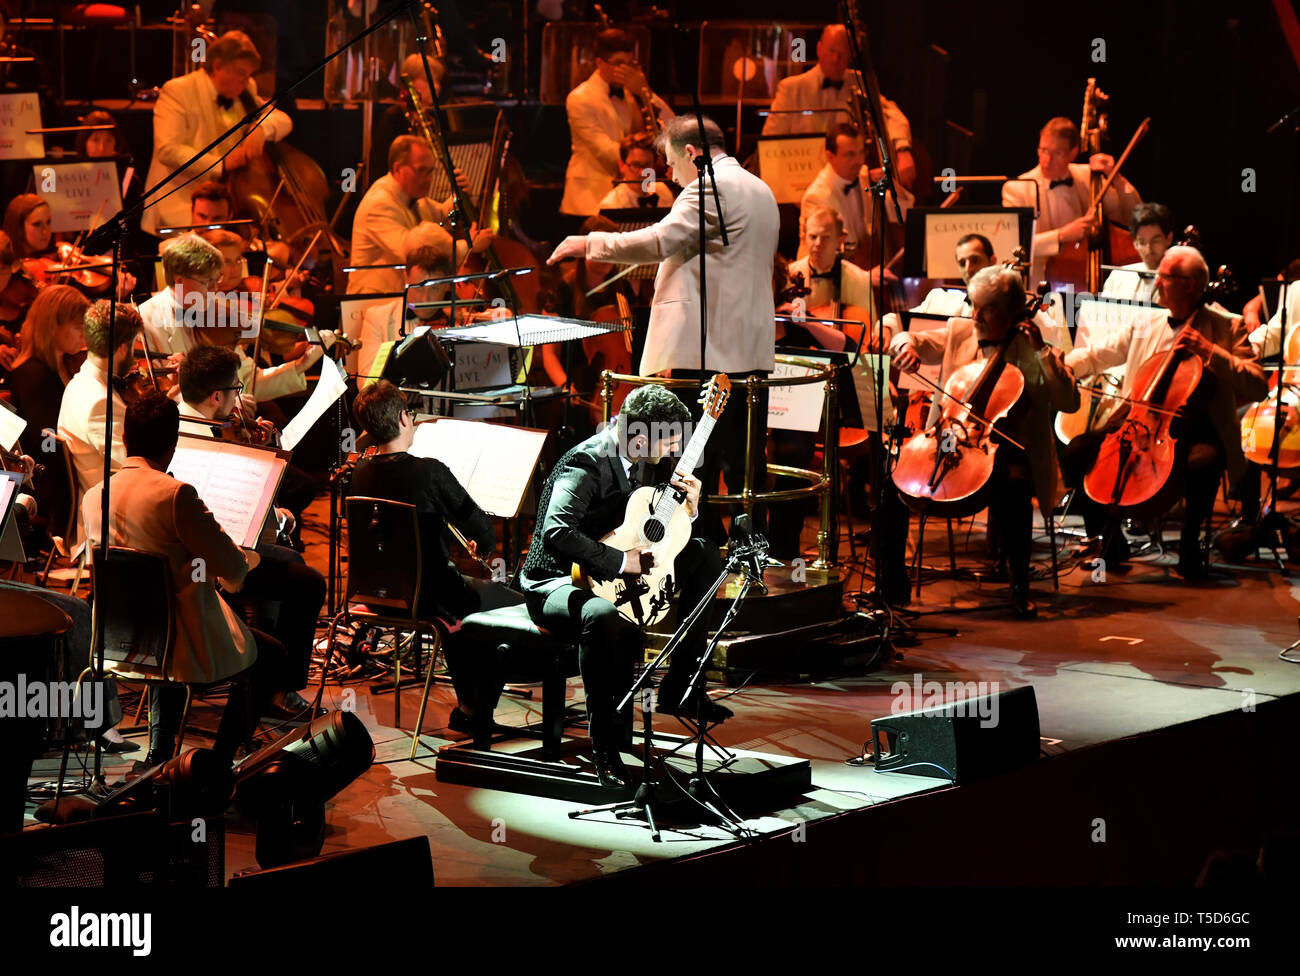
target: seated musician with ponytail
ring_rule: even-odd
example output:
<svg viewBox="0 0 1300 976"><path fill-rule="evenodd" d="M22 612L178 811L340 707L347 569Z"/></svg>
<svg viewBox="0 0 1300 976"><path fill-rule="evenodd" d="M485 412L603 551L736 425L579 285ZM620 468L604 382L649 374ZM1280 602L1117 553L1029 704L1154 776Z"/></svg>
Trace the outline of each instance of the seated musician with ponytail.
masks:
<svg viewBox="0 0 1300 976"><path fill-rule="evenodd" d="M960 367L992 356L1005 341L1006 362L1017 367L1025 377L1025 391L999 427L1025 449L1000 441L993 466L990 517L999 523L1011 586L1011 610L1020 619L1037 616L1028 585L1033 516L1032 500L1037 497L1041 511L1050 514L1058 496L1058 480L1052 428L1054 411L1077 409L1080 399L1074 380L1057 349L1044 343L1038 327L1026 321L1025 294L1020 275L1008 268L986 267L972 277L968 291L973 310L973 318L954 317L938 329L897 334L889 344L894 363L901 371L916 372L921 364L941 364L941 385ZM882 574L876 585L889 602L906 602L908 581L904 555L909 515L891 481L881 488L881 508L873 516L872 547ZM936 421L946 399L936 392L929 423Z"/></svg>
<svg viewBox="0 0 1300 976"><path fill-rule="evenodd" d="M1225 468L1234 481L1246 471L1236 411L1236 403L1259 400L1267 394L1267 384L1241 319L1204 304L1209 275L1205 260L1197 249L1178 245L1167 250L1159 264L1156 281L1157 298L1164 307L1128 321L1098 339L1095 345L1078 347L1064 357L1075 374L1085 378L1112 366L1126 366L1120 397L1135 397L1134 382L1145 361L1171 347L1201 358L1207 374L1174 429L1177 437L1173 476L1183 483L1186 506L1177 570L1186 580L1199 581L1210 575L1199 549L1200 530L1211 516L1219 482ZM1093 465L1106 432L1107 411L1100 415L1103 427L1073 438L1062 459L1070 482L1078 486ZM1099 527L1088 530L1113 537L1119 532L1118 516L1092 515ZM1084 500L1094 514L1098 507Z"/></svg>
<svg viewBox="0 0 1300 976"><path fill-rule="evenodd" d="M422 576L417 611L422 620L440 619L453 626L473 612L520 603L520 595L498 583L462 577L450 557L447 525L452 525L468 539L470 554L489 558L496 544L492 523L443 462L407 453L415 437L415 415L396 386L382 379L364 388L353 403L353 412L376 447L356 462L349 495L386 499L416 506L422 558ZM445 649L459 704L449 718L450 727L457 732L471 732L477 721L491 722L491 711L505 678L478 666L481 662L451 634ZM481 705L485 708L480 716L475 707Z"/></svg>

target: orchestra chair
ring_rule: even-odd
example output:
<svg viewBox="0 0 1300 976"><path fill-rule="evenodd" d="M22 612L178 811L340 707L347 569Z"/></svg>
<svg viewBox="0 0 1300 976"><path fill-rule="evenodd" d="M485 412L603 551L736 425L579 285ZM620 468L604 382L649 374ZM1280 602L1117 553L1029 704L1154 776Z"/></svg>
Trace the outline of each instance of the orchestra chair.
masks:
<svg viewBox="0 0 1300 976"><path fill-rule="evenodd" d="M483 668L485 672L501 676L507 684L541 683L542 689L542 721L540 730L527 728L509 729L512 733L541 738L543 761L559 761L566 714L565 695L568 678L579 675L577 642L560 638L533 622L524 603L469 614L460 623L459 638L475 646L477 654L494 655L495 659ZM491 749L494 725L490 718L491 710L489 701L476 703L478 714L489 714L489 720L479 722L473 740L474 749Z"/></svg>
<svg viewBox="0 0 1300 976"><path fill-rule="evenodd" d="M52 536L52 545L41 576L40 585L46 587L56 555L74 564L75 569L70 588L71 594L76 594L87 566L90 546L84 540L80 548L74 551L70 547L70 542L76 535L78 515L83 494L79 489L79 482L69 444L63 435L56 433L56 452L61 459L55 470L62 470L66 483L66 496L69 500L67 517L62 536Z"/></svg>
<svg viewBox="0 0 1300 976"><path fill-rule="evenodd" d="M18 685L21 674L32 683L52 680L56 674L55 663L63 653L62 645L73 623L67 613L35 593L16 588L0 587L0 680L12 688ZM26 792L33 763L41 754L46 738L46 719L39 717L6 717L4 747L0 754L0 835L18 832L23 829Z"/></svg>
<svg viewBox="0 0 1300 976"><path fill-rule="evenodd" d="M431 675L438 655L451 625L436 617L422 619L417 610L423 569L417 509L412 504L363 496L353 496L346 499L348 569L342 610L331 620L324 666L313 706L320 708L340 624L362 622L409 633L416 655L415 673L418 680L423 639L426 634L433 638L433 650L429 660L430 679L425 681L425 695L432 680L451 682L449 678ZM393 652L395 710L394 725L400 730L401 651L404 643L395 638ZM419 740L420 724L413 731L413 744Z"/></svg>

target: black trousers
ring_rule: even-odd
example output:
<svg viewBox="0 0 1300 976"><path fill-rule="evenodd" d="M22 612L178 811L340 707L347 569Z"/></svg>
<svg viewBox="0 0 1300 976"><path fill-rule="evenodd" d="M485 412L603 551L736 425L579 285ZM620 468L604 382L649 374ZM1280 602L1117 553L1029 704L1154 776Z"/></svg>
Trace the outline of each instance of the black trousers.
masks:
<svg viewBox="0 0 1300 976"><path fill-rule="evenodd" d="M739 495L744 490L745 478L747 415L745 380L749 375L765 378L767 374L761 370L730 374L732 393L715 425L701 463L695 474L702 481L701 508L695 531L720 546L728 537L722 521L723 508L705 503L708 496L719 492L719 478L725 479L727 493ZM762 387L758 393L750 452L754 460L753 485L756 491L765 490L767 470L765 447L767 428L768 390ZM698 390L686 388L675 391L690 410L693 422L698 423L703 414ZM766 506L760 506L754 510L753 530L766 533ZM700 379L700 371L675 369L670 372L673 379Z"/></svg>
<svg viewBox="0 0 1300 976"><path fill-rule="evenodd" d="M307 565L301 553L280 545L260 545L257 550L262 557L258 566L247 574L242 588L236 594L221 593L253 626L259 627L282 645L287 664L283 674L284 685L275 687L272 691L297 691L307 684L317 622L326 596L326 581L321 573Z"/></svg>
<svg viewBox="0 0 1300 976"><path fill-rule="evenodd" d="M1012 587L1019 590L1027 589L1029 562L1032 544L1033 504L1033 485L1027 456L1020 449L1003 443L997 450L989 487L988 519L999 526L1001 551L1006 558ZM872 554L878 568L877 584L888 599L907 592L908 574L906 559L906 543L910 527L910 512L891 479L886 479L881 490L880 504L873 516L871 539Z"/></svg>
<svg viewBox="0 0 1300 976"><path fill-rule="evenodd" d="M633 667L644 647L643 636L637 626L621 615L612 603L587 590L566 583L547 593L525 594L530 616L538 624L561 636L578 640L580 669L586 695L590 735L595 748L614 747L627 731L615 709L618 699L631 687ZM677 603L678 614L683 619L711 591L723 568L716 544L698 537L691 539L674 562L674 575L680 588ZM710 614L707 607L674 653L660 685L659 700L675 703L681 698L706 649Z"/></svg>
<svg viewBox="0 0 1300 976"><path fill-rule="evenodd" d="M1173 476L1181 487L1185 503L1185 515L1180 544L1180 556L1189 559L1198 546L1201 528L1211 517L1220 479L1226 467L1226 454L1207 412L1175 420L1174 431L1177 435ZM1112 538L1120 531L1118 513L1091 500L1082 489L1084 478L1095 462L1105 437L1104 431L1090 431L1075 438L1062 450L1061 463L1066 484L1077 490L1072 508L1083 516L1088 534Z"/></svg>
<svg viewBox="0 0 1300 976"><path fill-rule="evenodd" d="M501 661L494 648L483 648L463 639L460 633L449 633L442 649L459 704L485 709L487 719L495 708L505 683L505 676ZM475 612L492 610L525 602L523 594L501 584L485 580L465 578L477 602L465 615Z"/></svg>
<svg viewBox="0 0 1300 976"><path fill-rule="evenodd" d="M250 737L275 691L283 687L289 667L281 643L262 631L251 630L257 646L257 657L253 664L235 677L219 725L213 749L225 762L233 762L236 749ZM150 738L149 761L166 761L174 750L185 699L185 688L181 686L156 686L151 686L149 718Z"/></svg>

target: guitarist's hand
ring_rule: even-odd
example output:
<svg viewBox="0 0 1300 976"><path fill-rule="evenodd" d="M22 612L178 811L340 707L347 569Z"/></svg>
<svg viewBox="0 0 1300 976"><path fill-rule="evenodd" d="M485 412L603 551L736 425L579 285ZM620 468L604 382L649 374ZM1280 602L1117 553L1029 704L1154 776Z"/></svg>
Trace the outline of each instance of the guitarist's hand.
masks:
<svg viewBox="0 0 1300 976"><path fill-rule="evenodd" d="M624 551L623 575L640 575L648 571L653 567L654 561L653 553L649 549L637 548Z"/></svg>
<svg viewBox="0 0 1300 976"><path fill-rule="evenodd" d="M691 475L685 475L670 481L671 486L685 493L687 512L690 518L694 519L697 515L702 484L700 480Z"/></svg>

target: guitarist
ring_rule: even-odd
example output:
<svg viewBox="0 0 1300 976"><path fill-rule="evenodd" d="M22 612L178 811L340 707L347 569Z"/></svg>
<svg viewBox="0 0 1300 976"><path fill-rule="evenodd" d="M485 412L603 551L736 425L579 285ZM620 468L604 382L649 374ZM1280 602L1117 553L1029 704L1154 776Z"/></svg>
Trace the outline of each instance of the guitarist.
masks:
<svg viewBox="0 0 1300 976"><path fill-rule="evenodd" d="M637 575L649 569L650 551L636 548L624 552L597 541L621 523L629 494L639 485L652 483L655 464L680 452L691 413L682 401L662 385L635 388L627 397L615 422L575 447L561 458L546 482L539 499L535 530L521 573L521 588L532 620L549 631L578 640L596 770L602 786L618 789L627 785L627 773L618 752L630 729L615 711L616 700L631 686L633 662L643 650L643 637L636 626L620 614L614 604L572 583L571 572L575 564L597 579ZM659 713L695 716L697 700L680 701L704 651L707 634L707 613L675 652L659 688ZM696 536L685 545L673 567L680 594L679 606L684 612L697 605L721 573L722 564L716 545ZM685 495L687 514L696 519L701 482L690 475L670 484ZM709 722L723 722L732 712L707 700L704 715Z"/></svg>

